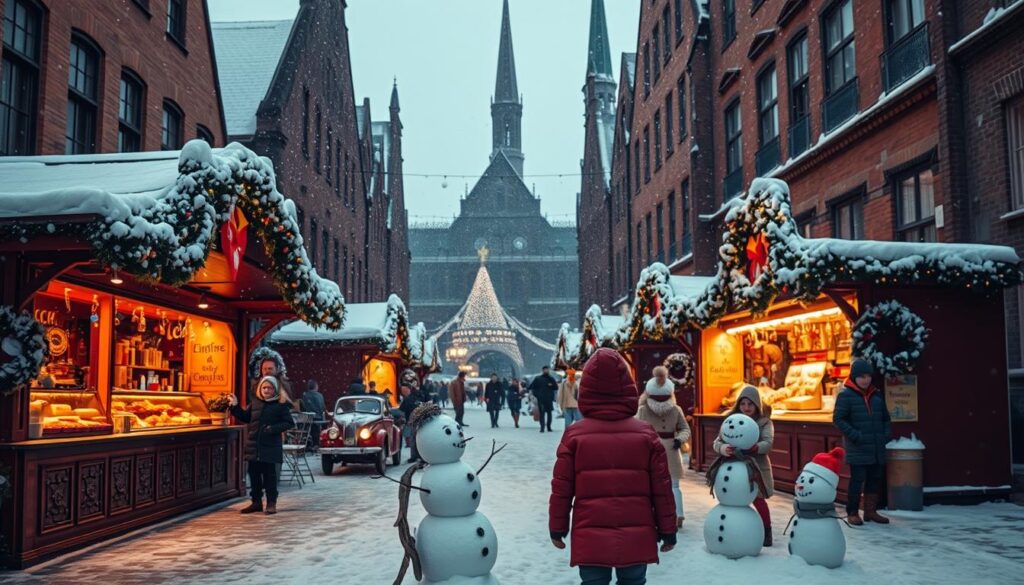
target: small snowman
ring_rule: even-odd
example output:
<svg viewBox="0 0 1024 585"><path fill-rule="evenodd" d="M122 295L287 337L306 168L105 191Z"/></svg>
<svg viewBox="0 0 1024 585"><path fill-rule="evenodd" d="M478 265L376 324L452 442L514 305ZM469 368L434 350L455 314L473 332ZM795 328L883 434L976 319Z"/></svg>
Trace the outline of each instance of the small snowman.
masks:
<svg viewBox="0 0 1024 585"><path fill-rule="evenodd" d="M758 494L758 488L761 478L757 467L752 460L742 456L742 452L749 449L759 440L760 432L757 423L746 415L735 413L726 418L720 432L722 440L736 449L733 457L721 457L714 462L707 472L707 480L719 502L710 512L704 523L704 538L709 552L734 559L759 555L764 539L764 528L761 518L751 505Z"/></svg>
<svg viewBox="0 0 1024 585"><path fill-rule="evenodd" d="M836 568L842 565L846 549L846 542L835 511L834 503L837 493L840 466L845 456L844 448L837 447L826 453L819 453L804 467L796 482L793 517L790 524L788 549L791 555L802 557L808 564Z"/></svg>
<svg viewBox="0 0 1024 585"><path fill-rule="evenodd" d="M462 428L454 419L442 413L436 405L429 404L418 407L408 421L416 430L415 440L421 457L426 464L419 488L421 502L427 513L419 525L414 539L415 555L423 575L422 584L499 585L498 581L490 572L496 562L498 547L497 535L487 517L477 511L482 497L482 487L478 476L481 470L474 470L461 460L467 441ZM411 481L412 474L407 472L402 482Z"/></svg>

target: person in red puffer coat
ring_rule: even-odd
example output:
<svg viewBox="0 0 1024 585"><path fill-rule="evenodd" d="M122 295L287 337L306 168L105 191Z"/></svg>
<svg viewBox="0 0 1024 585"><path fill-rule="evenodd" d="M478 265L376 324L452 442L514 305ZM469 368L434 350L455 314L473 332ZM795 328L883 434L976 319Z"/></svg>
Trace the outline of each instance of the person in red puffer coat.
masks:
<svg viewBox="0 0 1024 585"><path fill-rule="evenodd" d="M661 552L672 551L676 542L676 515L666 454L658 436L650 425L635 418L638 407L638 392L627 363L616 351L601 347L588 361L584 369L578 400L584 419L566 430L557 451L549 508L549 530L554 547L565 548L564 538L571 532L571 566L579 566L581 578L586 585L609 584L614 567L620 585L644 585L647 564L658 562L658 541L662 541Z"/></svg>

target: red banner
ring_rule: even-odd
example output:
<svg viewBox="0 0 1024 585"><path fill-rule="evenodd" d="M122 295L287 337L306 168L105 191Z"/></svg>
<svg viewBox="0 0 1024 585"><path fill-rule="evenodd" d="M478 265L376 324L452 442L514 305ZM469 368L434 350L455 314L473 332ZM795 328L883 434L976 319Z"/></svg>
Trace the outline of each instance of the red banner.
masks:
<svg viewBox="0 0 1024 585"><path fill-rule="evenodd" d="M228 220L221 226L221 248L227 260L232 281L236 280L239 268L246 249L248 222L241 211L236 207L232 212Z"/></svg>

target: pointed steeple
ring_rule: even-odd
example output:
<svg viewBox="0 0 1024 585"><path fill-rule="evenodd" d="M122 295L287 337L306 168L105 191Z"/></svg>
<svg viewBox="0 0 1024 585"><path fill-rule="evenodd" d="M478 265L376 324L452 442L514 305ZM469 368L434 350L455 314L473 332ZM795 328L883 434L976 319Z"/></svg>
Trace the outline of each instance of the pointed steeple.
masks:
<svg viewBox="0 0 1024 585"><path fill-rule="evenodd" d="M522 146L521 126L522 112L522 105L518 91L512 42L508 0L504 0L495 91L491 104L492 122L492 160L500 152L505 154L519 175L523 176L523 165L525 157L521 150Z"/></svg>
<svg viewBox="0 0 1024 585"><path fill-rule="evenodd" d="M613 78L612 67L605 11L603 0L592 0L590 24L588 68L588 74L592 73L598 77Z"/></svg>
<svg viewBox="0 0 1024 585"><path fill-rule="evenodd" d="M519 98L512 41L508 0L504 0L503 12L499 46L498 63L494 99L496 103L508 102L513 103L519 103Z"/></svg>
<svg viewBox="0 0 1024 585"><path fill-rule="evenodd" d="M398 111L399 109L400 111L399 100L397 85L397 77L395 77L394 82L393 89L391 94L390 103L390 109Z"/></svg>

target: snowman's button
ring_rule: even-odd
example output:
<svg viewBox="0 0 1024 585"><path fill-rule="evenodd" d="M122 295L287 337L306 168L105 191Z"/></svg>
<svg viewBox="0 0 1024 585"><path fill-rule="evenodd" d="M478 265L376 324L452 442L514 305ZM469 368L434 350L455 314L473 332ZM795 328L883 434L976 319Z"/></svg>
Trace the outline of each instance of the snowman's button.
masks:
<svg viewBox="0 0 1024 585"><path fill-rule="evenodd" d="M731 471L732 470L732 466L730 464L726 469L727 471Z"/></svg>
<svg viewBox="0 0 1024 585"><path fill-rule="evenodd" d="M724 540L725 539L721 536L719 536L718 539L719 542L723 542Z"/></svg>
<svg viewBox="0 0 1024 585"><path fill-rule="evenodd" d="M795 538L795 531L791 531L790 534L791 539L794 538Z"/></svg>
<svg viewBox="0 0 1024 585"><path fill-rule="evenodd" d="M721 516L720 516L723 521L726 517L726 515L725 514L721 514Z"/></svg>
<svg viewBox="0 0 1024 585"><path fill-rule="evenodd" d="M485 531L484 528L480 527L478 527L476 532L478 536L482 537L485 535Z"/></svg>
<svg viewBox="0 0 1024 585"><path fill-rule="evenodd" d="M798 525L798 520L794 519L793 525L794 527Z"/></svg>
<svg viewBox="0 0 1024 585"><path fill-rule="evenodd" d="M724 532L724 525L720 525L719 530L723 532Z"/></svg>
<svg viewBox="0 0 1024 585"><path fill-rule="evenodd" d="M729 476L724 476L724 481L727 482L729 481Z"/></svg>
<svg viewBox="0 0 1024 585"><path fill-rule="evenodd" d="M473 481L475 478L474 474L472 473L468 473L467 476L468 481Z"/></svg>
<svg viewBox="0 0 1024 585"><path fill-rule="evenodd" d="M489 555L489 548L485 547L484 547L481 552L482 552L482 556L485 557Z"/></svg>
<svg viewBox="0 0 1024 585"><path fill-rule="evenodd" d="M722 487L722 491L723 493L727 492L727 488L726 487Z"/></svg>
<svg viewBox="0 0 1024 585"><path fill-rule="evenodd" d="M477 499L479 495L477 491L474 490L471 495L472 500L476 500Z"/></svg>

